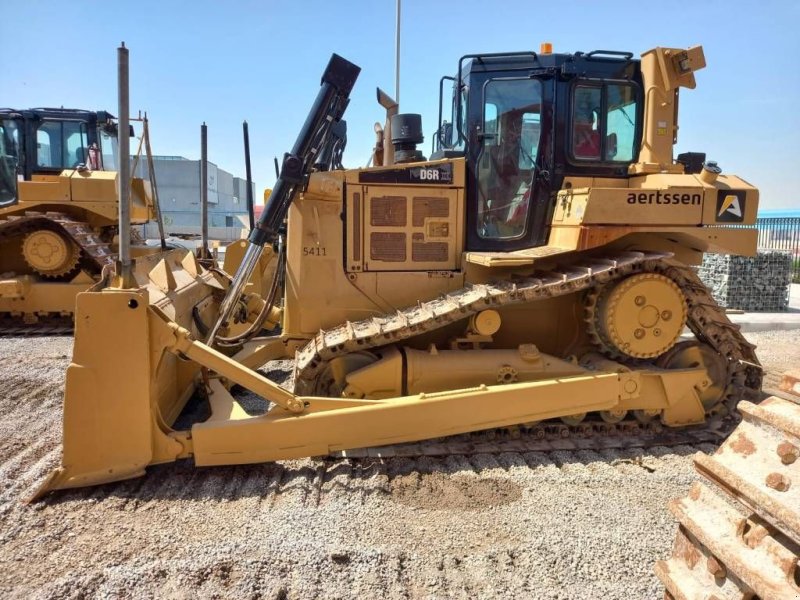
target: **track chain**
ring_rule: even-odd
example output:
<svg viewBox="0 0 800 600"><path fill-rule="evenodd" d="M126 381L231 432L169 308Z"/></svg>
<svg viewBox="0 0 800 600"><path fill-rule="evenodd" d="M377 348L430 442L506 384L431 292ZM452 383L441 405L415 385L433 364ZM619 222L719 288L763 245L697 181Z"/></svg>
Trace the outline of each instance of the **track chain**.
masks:
<svg viewBox="0 0 800 600"><path fill-rule="evenodd" d="M104 242L88 223L78 220L65 213L50 211L45 212L27 211L22 215L12 215L0 221L0 241L16 235L21 235L41 229L54 231L72 240L80 249L80 265L93 271L101 272L106 265L113 265L117 257L108 243ZM22 315L18 316L7 313L0 313L0 336L33 335L59 335L73 333L72 315L37 315L36 322L26 323Z"/></svg>
<svg viewBox="0 0 800 600"><path fill-rule="evenodd" d="M71 335L74 330L73 316L55 315L37 315L37 321L33 323L24 323L22 316L18 317L7 314L0 313L0 337L19 337L42 336Z"/></svg>
<svg viewBox="0 0 800 600"><path fill-rule="evenodd" d="M59 233L72 240L82 250L82 257L99 271L107 264L114 264L116 257L108 243L102 241L99 236L86 222L80 221L64 213L52 211L43 212L35 211L26 211L24 215L12 215L0 221L0 242L8 237L31 232L40 229L47 229Z"/></svg>
<svg viewBox="0 0 800 600"><path fill-rule="evenodd" d="M677 283L686 296L688 311L687 325L699 341L706 343L728 359L728 393L724 402L730 415L740 399L755 396L760 389L762 372L752 345L741 334L737 325L731 323L724 311L718 306L692 268L671 260L671 254L652 252L621 252L606 256L583 256L553 269L494 283L474 284L397 312L356 322L349 322L319 333L297 352L294 371L295 393L313 395L316 378L331 360L351 352L368 350L403 341L464 319L483 310L517 304L530 303L549 298L591 290L634 273L649 272L661 273ZM553 439L553 427L557 425L559 439L587 437L596 441L610 437L638 435L653 438L647 445L660 445L652 434L651 426L629 419L615 425L590 421L574 426L545 422L522 430L520 437L535 441ZM711 434L717 440L736 423L730 419L723 423L716 420L717 431ZM684 440L673 443L694 443L694 435L685 429ZM652 363L631 360L627 363L635 369ZM596 448L603 444L590 443ZM427 445L441 443L434 440Z"/></svg>
<svg viewBox="0 0 800 600"><path fill-rule="evenodd" d="M713 430L701 427L678 429L664 428L657 422L643 424L630 420L617 424L608 424L601 421L586 421L577 426L570 426L555 421L547 422L530 427L521 426L483 431L411 443L396 444L369 448L359 448L334 452L329 455L338 458L376 458L489 454L500 454L508 452L535 452L578 451L583 450L598 451L614 449L644 448L658 446L669 447L681 445L718 444L723 440L727 431L723 429Z"/></svg>

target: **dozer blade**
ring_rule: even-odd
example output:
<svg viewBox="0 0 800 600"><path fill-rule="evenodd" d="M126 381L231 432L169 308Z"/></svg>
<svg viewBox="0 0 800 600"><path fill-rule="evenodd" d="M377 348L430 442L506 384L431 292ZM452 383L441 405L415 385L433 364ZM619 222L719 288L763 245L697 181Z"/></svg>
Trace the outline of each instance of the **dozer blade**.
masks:
<svg viewBox="0 0 800 600"><path fill-rule="evenodd" d="M99 484L143 475L146 466L192 457L197 465L240 464L328 454L333 451L414 441L570 415L577 412L637 408L661 409L672 424L690 424L704 421L704 411L696 393L708 376L702 368L666 370L612 371L587 371L573 376L375 400L296 396L238 361L198 341L198 321L209 323L218 307L221 288L213 274L200 268L191 255L176 251L163 256L136 261L137 290L108 289L78 295L74 362L68 367L64 407L63 464L45 481L34 498L51 490ZM178 417L198 385L208 392L211 417L184 430L173 428ZM227 390L235 383L275 404L265 415L249 417ZM260 349L259 353L277 356L280 351Z"/></svg>

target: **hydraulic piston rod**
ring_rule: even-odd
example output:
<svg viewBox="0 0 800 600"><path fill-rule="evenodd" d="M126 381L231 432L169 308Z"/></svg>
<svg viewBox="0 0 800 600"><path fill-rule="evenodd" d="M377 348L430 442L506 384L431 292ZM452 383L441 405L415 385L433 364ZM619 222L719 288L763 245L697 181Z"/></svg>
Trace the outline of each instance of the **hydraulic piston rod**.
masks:
<svg viewBox="0 0 800 600"><path fill-rule="evenodd" d="M327 144L332 125L341 119L348 103L349 95L358 76L360 68L334 53L322 77L321 87L305 122L290 153L285 154L280 174L272 191L269 203L251 231L248 240L249 244L242 261L221 304L219 317L209 334L207 344L212 346L219 331L227 326L237 302L259 259L264 245L274 243L296 193L302 188L321 149Z"/></svg>

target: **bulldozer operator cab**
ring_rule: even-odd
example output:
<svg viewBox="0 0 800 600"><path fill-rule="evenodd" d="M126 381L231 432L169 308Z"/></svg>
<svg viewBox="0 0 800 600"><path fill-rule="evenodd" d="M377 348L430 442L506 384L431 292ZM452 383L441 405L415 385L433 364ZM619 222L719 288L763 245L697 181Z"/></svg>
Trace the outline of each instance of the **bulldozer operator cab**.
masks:
<svg viewBox="0 0 800 600"><path fill-rule="evenodd" d="M640 63L631 53L597 51L584 54L539 54L532 52L468 55L460 58L457 78L443 77L440 83L440 113L433 158L465 156L467 168L467 249L478 251L513 251L547 244L556 195L567 176L588 177L627 177L629 165L637 160L642 135L643 95ZM446 80L454 82L449 121L442 118L442 87Z"/></svg>
<svg viewBox="0 0 800 600"><path fill-rule="evenodd" d="M104 111L96 112L72 109L53 109L42 108L26 110L0 109L0 207L10 206L17 203L17 183L19 179L30 181L35 176L59 175L65 169L87 168L93 170L116 170L118 153L117 140L117 126L111 115Z"/></svg>

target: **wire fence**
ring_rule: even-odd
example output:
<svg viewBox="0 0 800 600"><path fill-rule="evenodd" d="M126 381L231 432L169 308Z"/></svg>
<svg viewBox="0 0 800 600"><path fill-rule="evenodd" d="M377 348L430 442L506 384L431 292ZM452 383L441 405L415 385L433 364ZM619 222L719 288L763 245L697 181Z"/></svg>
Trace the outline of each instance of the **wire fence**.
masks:
<svg viewBox="0 0 800 600"><path fill-rule="evenodd" d="M756 226L758 230L758 248L788 251L792 256L792 283L800 283L800 217L765 217L757 219Z"/></svg>

